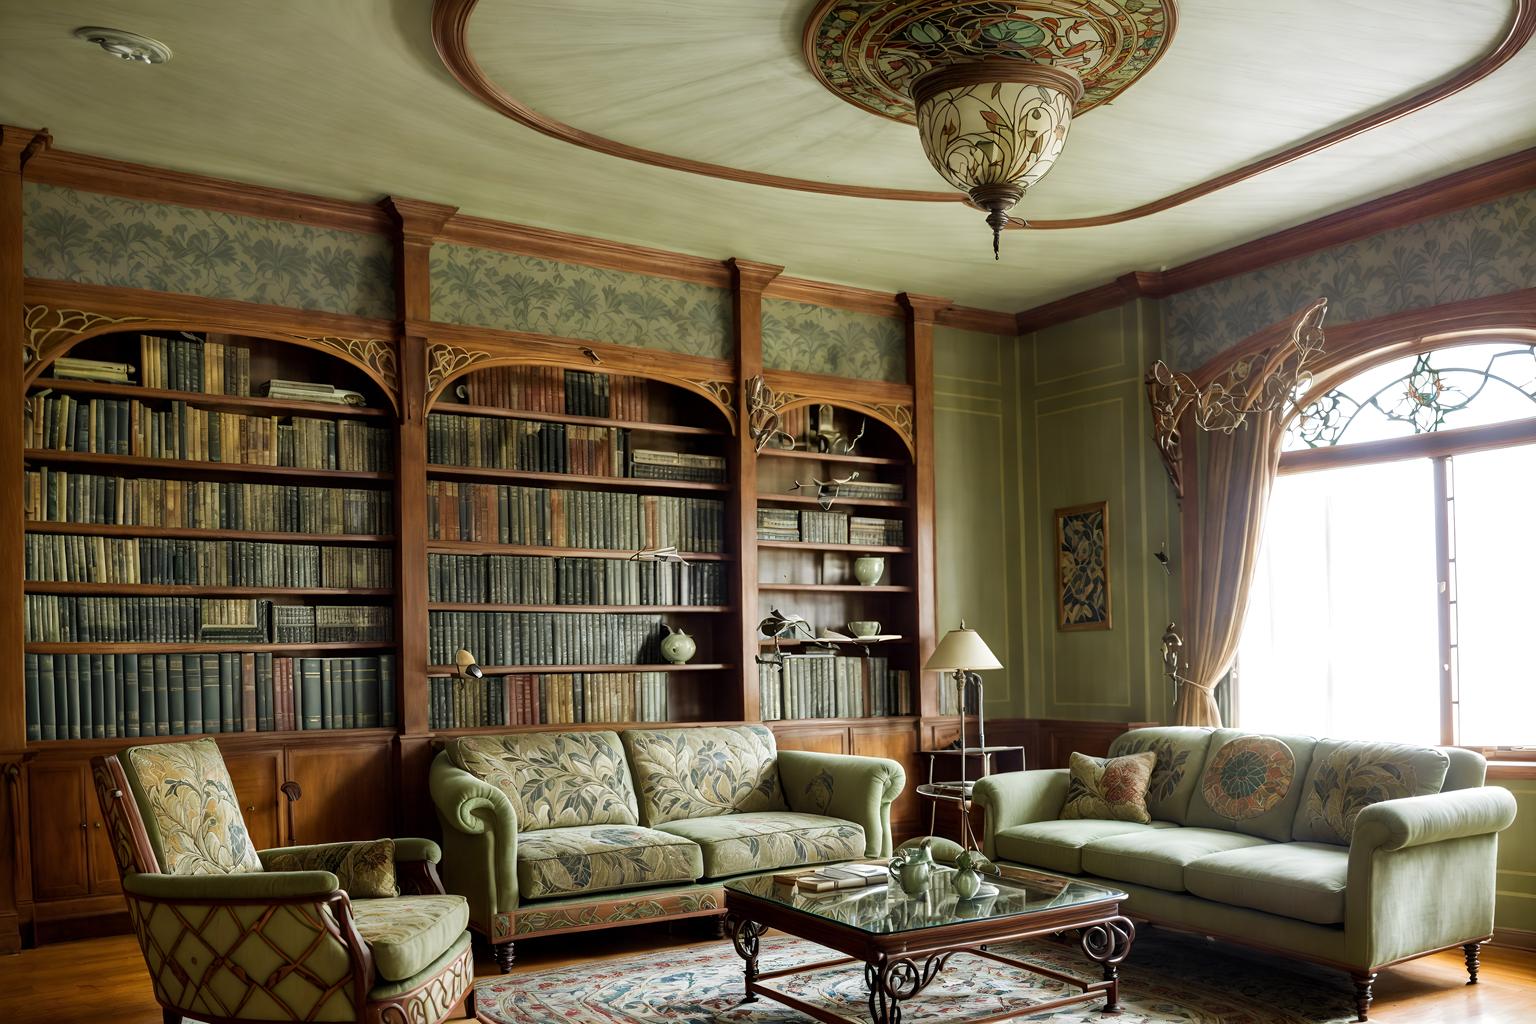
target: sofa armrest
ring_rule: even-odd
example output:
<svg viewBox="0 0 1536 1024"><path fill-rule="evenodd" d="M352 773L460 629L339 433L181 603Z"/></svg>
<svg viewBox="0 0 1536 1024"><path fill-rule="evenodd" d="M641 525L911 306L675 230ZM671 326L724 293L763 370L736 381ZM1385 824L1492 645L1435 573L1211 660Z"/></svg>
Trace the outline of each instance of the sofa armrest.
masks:
<svg viewBox="0 0 1536 1024"><path fill-rule="evenodd" d="M269 900L289 902L327 899L339 891L337 875L328 871L253 871L241 873L213 875L169 875L154 873L130 874L123 879L123 889L130 895L160 902L247 902Z"/></svg>
<svg viewBox="0 0 1536 1024"><path fill-rule="evenodd" d="M520 902L516 866L518 828L515 809L501 789L455 766L445 753L437 754L429 771L429 790L443 830L444 857L440 866L448 891L465 896L470 903L471 919L489 934L495 915L514 911Z"/></svg>
<svg viewBox="0 0 1536 1024"><path fill-rule="evenodd" d="M1364 808L1356 819L1351 845L1351 858L1370 850L1399 850L1436 842L1503 831L1514 822L1517 802L1508 790L1493 785L1420 796L1381 801Z"/></svg>
<svg viewBox="0 0 1536 1024"><path fill-rule="evenodd" d="M1511 793L1498 787L1481 787L1379 802L1363 809L1357 817L1348 856L1345 918L1346 954L1352 965L1369 969L1422 953L1488 937L1493 931L1498 833L1513 821L1516 803Z"/></svg>
<svg viewBox="0 0 1536 1024"><path fill-rule="evenodd" d="M780 750L776 756L780 778L790 810L842 818L862 826L866 837L866 857L888 857L892 854L893 839L890 821L891 804L904 788L906 779L903 767L896 761L883 758L788 750Z"/></svg>
<svg viewBox="0 0 1536 1024"><path fill-rule="evenodd" d="M1000 830L1031 822L1057 819L1065 802L1070 774L1067 769L1044 769L991 775L977 782L973 794L974 803L985 810L983 852L990 859L995 857L995 836Z"/></svg>

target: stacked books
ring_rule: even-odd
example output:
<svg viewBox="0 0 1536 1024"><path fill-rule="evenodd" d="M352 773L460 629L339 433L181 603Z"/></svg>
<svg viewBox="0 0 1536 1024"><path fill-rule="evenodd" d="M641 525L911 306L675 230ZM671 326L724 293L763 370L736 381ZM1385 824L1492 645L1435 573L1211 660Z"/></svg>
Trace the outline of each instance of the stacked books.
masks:
<svg viewBox="0 0 1536 1024"><path fill-rule="evenodd" d="M662 616L651 614L607 613L478 612L433 611L429 613L429 657L432 664L451 664L458 649L474 651L482 664L502 666L539 665L650 664L660 663L660 642L665 633Z"/></svg>
<svg viewBox="0 0 1536 1024"><path fill-rule="evenodd" d="M695 453L638 449L631 452L629 475L633 478L702 482L724 482L726 478L726 461L723 456Z"/></svg>
<svg viewBox="0 0 1536 1024"><path fill-rule="evenodd" d="M316 658L275 657L264 652L254 656L254 698L258 731L274 731L394 727L396 720L395 668L393 656Z"/></svg>
<svg viewBox="0 0 1536 1024"><path fill-rule="evenodd" d="M355 406L360 407L366 405L364 397L360 392L337 388L330 384L275 379L263 383L258 389L263 396L273 399Z"/></svg>
<svg viewBox="0 0 1536 1024"><path fill-rule="evenodd" d="M812 510L803 510L800 516L801 540L816 543L843 544L849 543L848 517L846 513Z"/></svg>
<svg viewBox="0 0 1536 1024"><path fill-rule="evenodd" d="M901 520L856 516L850 516L848 522L848 531L849 543L858 546L902 546L905 542L904 524Z"/></svg>
<svg viewBox="0 0 1536 1024"><path fill-rule="evenodd" d="M466 378L464 395L468 404L515 410L642 421L650 419L646 379L540 366L513 366L477 371Z"/></svg>
<svg viewBox="0 0 1536 1024"><path fill-rule="evenodd" d="M26 472L24 501L27 519L38 522L60 522L337 535L380 535L393 533L392 494L387 490L228 482L138 479L54 470L46 467Z"/></svg>
<svg viewBox="0 0 1536 1024"><path fill-rule="evenodd" d="M219 463L376 472L387 471L391 465L389 429L349 420L336 421L299 417L284 425L278 416L260 416L201 409L175 399L163 410L136 400L95 398L82 401L70 395L44 391L26 398L28 448Z"/></svg>
<svg viewBox="0 0 1536 1024"><path fill-rule="evenodd" d="M888 865L881 863L850 863L848 864L827 866L815 869L774 874L775 884L795 886L801 893L818 894L882 886L887 884L890 878Z"/></svg>
<svg viewBox="0 0 1536 1024"><path fill-rule="evenodd" d="M248 346L222 342L212 342L185 335L173 338L144 335L140 337L140 358L145 388L243 396L250 396L250 350Z"/></svg>
<svg viewBox="0 0 1536 1024"><path fill-rule="evenodd" d="M54 378L59 379L91 381L128 384L135 369L129 364L70 357L59 357L52 364L51 373Z"/></svg>
<svg viewBox="0 0 1536 1024"><path fill-rule="evenodd" d="M25 572L27 581L294 588L385 588L390 585L391 561L388 550L270 542L214 541L168 538L122 538L82 535L28 534L25 539Z"/></svg>
<svg viewBox="0 0 1536 1024"><path fill-rule="evenodd" d="M485 726L644 721L667 722L667 674L663 672L613 673L516 674L505 676L487 676L478 680L439 676L429 678L429 727L435 729L471 728Z"/></svg>
<svg viewBox="0 0 1536 1024"><path fill-rule="evenodd" d="M757 540L762 541L784 541L797 542L801 540L801 533L799 512L793 509L759 508L757 512Z"/></svg>
<svg viewBox="0 0 1536 1024"><path fill-rule="evenodd" d="M685 552L718 552L723 550L725 505L720 499L453 482L433 480L428 482L428 538L440 540L635 551L671 545Z"/></svg>
<svg viewBox="0 0 1536 1024"><path fill-rule="evenodd" d="M851 500L903 500L905 495L904 486L899 483L885 483L873 481L854 480L837 486L839 497Z"/></svg>
<svg viewBox="0 0 1536 1024"><path fill-rule="evenodd" d="M889 658L876 656L865 658L818 654L783 654L781 664L758 664L761 717L765 720L903 716L915 713L909 671L890 667Z"/></svg>
<svg viewBox="0 0 1536 1024"><path fill-rule="evenodd" d="M346 642L389 642L394 636L392 610L389 606L343 606L321 605L313 608L315 616L315 641L319 643Z"/></svg>
<svg viewBox="0 0 1536 1024"><path fill-rule="evenodd" d="M429 553L428 601L458 603L487 601L498 604L596 605L716 605L726 603L726 567L721 562L671 563L603 558L529 556L458 555Z"/></svg>

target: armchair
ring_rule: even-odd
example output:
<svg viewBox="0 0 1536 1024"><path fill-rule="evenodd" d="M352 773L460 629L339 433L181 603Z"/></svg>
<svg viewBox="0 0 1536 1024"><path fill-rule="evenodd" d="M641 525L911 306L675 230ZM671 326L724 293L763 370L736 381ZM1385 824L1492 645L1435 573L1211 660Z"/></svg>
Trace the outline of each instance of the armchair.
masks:
<svg viewBox="0 0 1536 1024"><path fill-rule="evenodd" d="M93 762L93 782L106 820L130 918L167 1024L179 1024L185 1015L209 1024L313 1020L442 1022L462 1003L473 1016L473 964L464 898L445 894L435 869L441 855L435 843L419 839L293 847L258 852L251 844L221 755L214 740L136 746ZM350 875L355 893L348 894L337 873Z"/></svg>

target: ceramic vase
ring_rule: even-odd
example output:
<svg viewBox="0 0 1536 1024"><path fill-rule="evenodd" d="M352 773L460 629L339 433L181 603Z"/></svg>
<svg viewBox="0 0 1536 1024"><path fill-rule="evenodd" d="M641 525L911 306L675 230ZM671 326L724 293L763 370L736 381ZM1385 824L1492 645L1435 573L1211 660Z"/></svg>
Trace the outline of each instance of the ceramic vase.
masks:
<svg viewBox="0 0 1536 1024"><path fill-rule="evenodd" d="M860 585L867 586L872 586L878 583L884 573L886 563L882 557L870 556L864 556L856 559L853 566L854 575Z"/></svg>
<svg viewBox="0 0 1536 1024"><path fill-rule="evenodd" d="M693 638L681 630L675 630L666 626L670 634L661 641L661 652L663 657L668 663L678 665L686 664L696 653L696 643Z"/></svg>

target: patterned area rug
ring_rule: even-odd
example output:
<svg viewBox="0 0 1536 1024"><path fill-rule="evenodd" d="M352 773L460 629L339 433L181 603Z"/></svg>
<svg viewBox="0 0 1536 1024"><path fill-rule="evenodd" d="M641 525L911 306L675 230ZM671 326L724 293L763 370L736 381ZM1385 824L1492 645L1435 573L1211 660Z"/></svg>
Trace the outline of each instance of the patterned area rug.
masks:
<svg viewBox="0 0 1536 1024"><path fill-rule="evenodd" d="M1042 1001L1075 991L1064 984L975 957L957 955L927 990L901 1006L910 1024L955 1024L1018 1007L1017 1021L1047 1021L1051 1024L1336 1024L1354 1020L1352 988L1346 976L1290 961L1268 960L1165 931L1152 931L1137 938L1130 959L1121 969L1120 1014L1105 1015L1102 999L1034 1015L1022 1003ZM505 1024L815 1024L810 1018L767 999L742 1006L743 965L728 942L478 981L476 1010L483 1021ZM780 989L857 1021L869 1021L862 968L854 965L771 982ZM997 948L1002 953L1088 979L1098 976L1076 945L1036 941ZM836 958L830 950L774 932L762 939L762 971Z"/></svg>

